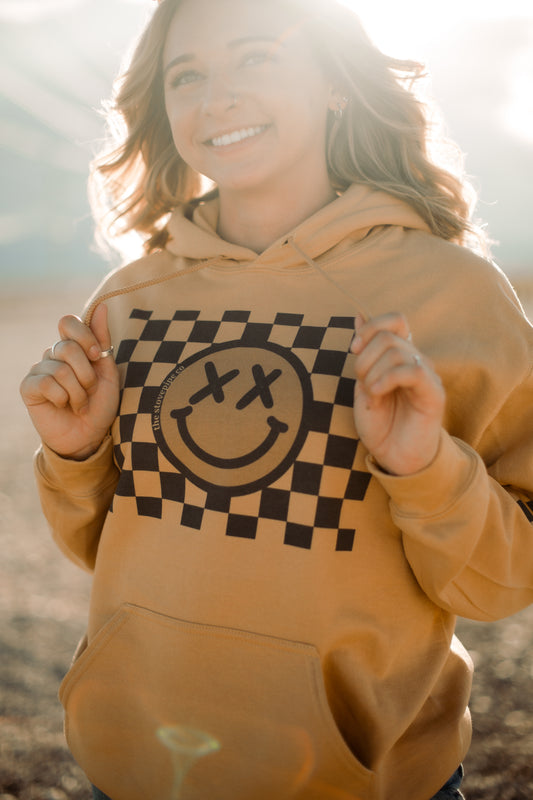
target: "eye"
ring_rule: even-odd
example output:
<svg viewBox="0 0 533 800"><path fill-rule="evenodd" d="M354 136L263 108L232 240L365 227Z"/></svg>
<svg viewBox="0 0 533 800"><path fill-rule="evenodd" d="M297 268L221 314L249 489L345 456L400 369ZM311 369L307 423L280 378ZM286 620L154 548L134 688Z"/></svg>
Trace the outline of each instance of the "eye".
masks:
<svg viewBox="0 0 533 800"><path fill-rule="evenodd" d="M170 77L168 83L171 88L177 88L194 83L203 79L203 75L196 70L189 69L177 73Z"/></svg>
<svg viewBox="0 0 533 800"><path fill-rule="evenodd" d="M254 66L267 63L273 60L274 53L272 48L261 48L248 53L242 58L241 63L242 66Z"/></svg>

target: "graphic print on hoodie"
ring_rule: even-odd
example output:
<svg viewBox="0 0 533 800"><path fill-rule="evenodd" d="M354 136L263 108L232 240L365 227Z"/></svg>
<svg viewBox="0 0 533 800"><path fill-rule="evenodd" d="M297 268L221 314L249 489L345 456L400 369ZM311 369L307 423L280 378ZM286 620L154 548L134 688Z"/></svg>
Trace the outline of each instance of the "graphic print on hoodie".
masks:
<svg viewBox="0 0 533 800"><path fill-rule="evenodd" d="M250 310L228 310L217 319L203 317L199 310L177 310L171 319L158 319L152 310L134 309L130 316L130 338L121 341L116 363L127 364L115 457L122 471L116 495L136 498L138 515L159 518L170 512L183 527L200 531L206 510L224 515L225 535L254 540L261 520L284 524L284 544L310 549L317 528L330 532L333 550L352 551L355 537L353 504L363 501L370 479L359 450L352 417L354 381L346 367L348 348L354 329L354 317L330 317L317 326L315 309L311 325L301 313L277 313L271 320L253 318ZM163 363L169 366L163 382L158 377Z"/></svg>

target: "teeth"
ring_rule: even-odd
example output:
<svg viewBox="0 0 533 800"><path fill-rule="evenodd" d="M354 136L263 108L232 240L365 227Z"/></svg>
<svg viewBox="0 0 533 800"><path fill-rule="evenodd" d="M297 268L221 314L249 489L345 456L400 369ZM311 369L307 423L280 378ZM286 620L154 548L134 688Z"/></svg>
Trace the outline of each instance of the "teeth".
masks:
<svg viewBox="0 0 533 800"><path fill-rule="evenodd" d="M265 126L257 126L232 132L232 133L213 138L210 143L217 147L230 145L259 134L265 129Z"/></svg>

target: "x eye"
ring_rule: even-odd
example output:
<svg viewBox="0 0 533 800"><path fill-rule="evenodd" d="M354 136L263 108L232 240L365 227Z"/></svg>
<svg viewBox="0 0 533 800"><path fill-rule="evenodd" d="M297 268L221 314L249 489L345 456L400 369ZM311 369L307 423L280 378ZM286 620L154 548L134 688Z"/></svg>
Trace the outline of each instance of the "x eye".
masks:
<svg viewBox="0 0 533 800"><path fill-rule="evenodd" d="M252 403L256 398L260 398L265 408L273 408L274 402L270 387L280 376L282 372L279 368L266 375L261 365L257 364L252 367L252 373L255 384L238 402L235 407L239 410L242 410Z"/></svg>
<svg viewBox="0 0 533 800"><path fill-rule="evenodd" d="M204 367L207 380L207 385L191 396L189 400L190 404L194 405L211 395L217 404L222 403L225 399L223 387L232 380L239 375L239 370L235 369L228 372L219 377L215 364L212 362L207 362Z"/></svg>

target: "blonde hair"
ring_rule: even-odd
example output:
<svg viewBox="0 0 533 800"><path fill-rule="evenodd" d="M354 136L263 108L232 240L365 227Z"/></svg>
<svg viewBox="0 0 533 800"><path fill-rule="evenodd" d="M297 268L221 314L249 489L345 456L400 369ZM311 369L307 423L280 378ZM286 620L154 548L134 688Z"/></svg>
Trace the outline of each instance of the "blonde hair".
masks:
<svg viewBox="0 0 533 800"><path fill-rule="evenodd" d="M454 148L455 163L452 167L447 147L446 162L434 148L445 141L438 135L433 109L415 91L425 71L419 62L391 58L382 53L367 36L357 16L338 0L273 0L298 15L329 81L348 100L342 116L329 115L326 158L332 185L341 192L353 183L365 184L400 198L414 208L436 236L488 253L484 233L471 222L476 195L464 176L459 151ZM116 81L113 100L106 108L113 147L94 160L90 183L93 209L102 234L110 242L133 230L142 236L146 253L162 247L166 241L165 224L173 207L199 199L205 187L201 176L186 164L175 149L165 107L162 65L162 53L167 32L181 0L162 0L143 33L126 67Z"/></svg>

